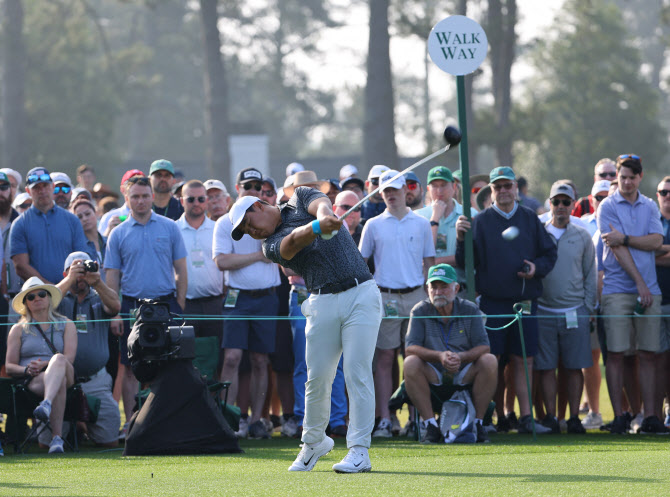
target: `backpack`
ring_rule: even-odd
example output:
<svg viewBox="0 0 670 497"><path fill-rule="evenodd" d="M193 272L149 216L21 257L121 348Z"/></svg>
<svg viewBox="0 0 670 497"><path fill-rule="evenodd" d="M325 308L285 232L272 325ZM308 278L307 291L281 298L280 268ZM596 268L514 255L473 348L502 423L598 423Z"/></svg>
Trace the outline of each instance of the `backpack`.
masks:
<svg viewBox="0 0 670 497"><path fill-rule="evenodd" d="M477 439L476 420L475 410L468 390L459 390L454 393L451 398L443 403L440 418L440 429L444 437L445 443L476 443Z"/></svg>

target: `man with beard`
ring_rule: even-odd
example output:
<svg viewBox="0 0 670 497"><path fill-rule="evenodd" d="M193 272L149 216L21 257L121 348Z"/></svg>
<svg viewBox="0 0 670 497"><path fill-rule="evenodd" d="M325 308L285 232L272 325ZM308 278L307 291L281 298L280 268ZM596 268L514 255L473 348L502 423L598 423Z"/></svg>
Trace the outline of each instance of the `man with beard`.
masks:
<svg viewBox="0 0 670 497"><path fill-rule="evenodd" d="M169 218L175 221L180 218L184 211L183 207L177 199L172 196L172 188L175 182L173 165L170 161L163 159L155 160L151 165L149 174L154 196L152 210L158 214Z"/></svg>
<svg viewBox="0 0 670 497"><path fill-rule="evenodd" d="M406 202L407 206L414 211L423 207L424 195L423 189L418 177L412 170L404 175L406 182L407 189Z"/></svg>
<svg viewBox="0 0 670 497"><path fill-rule="evenodd" d="M75 376L86 394L101 400L100 410L96 422L87 424L87 435L98 445L109 447L118 446L118 432L120 424L120 416L118 403L112 395L112 378L105 368L110 355L108 337L110 330L110 319L120 311L119 295L103 282L99 270L87 271L84 267L84 261L90 259L89 255L83 252L74 252L67 257L64 264L63 279L57 286L63 295L58 311L73 321L77 329L77 352L74 362ZM123 332L123 327L115 327L112 331L120 336Z"/></svg>
<svg viewBox="0 0 670 497"><path fill-rule="evenodd" d="M489 442L488 436L482 425L482 419L495 392L497 379L497 359L490 352L489 342L481 314L475 304L456 297L459 290L456 272L449 264L438 264L429 269L427 282L429 298L416 304L410 313L410 322L406 340L404 368L406 390L422 419L423 443L441 443L443 438L433 413L430 387L459 387L472 384L472 398L476 413L477 442Z"/></svg>
<svg viewBox="0 0 670 497"><path fill-rule="evenodd" d="M60 207L67 210L69 207L72 197L72 182L67 174L60 172L53 172L51 176L54 186L54 202Z"/></svg>

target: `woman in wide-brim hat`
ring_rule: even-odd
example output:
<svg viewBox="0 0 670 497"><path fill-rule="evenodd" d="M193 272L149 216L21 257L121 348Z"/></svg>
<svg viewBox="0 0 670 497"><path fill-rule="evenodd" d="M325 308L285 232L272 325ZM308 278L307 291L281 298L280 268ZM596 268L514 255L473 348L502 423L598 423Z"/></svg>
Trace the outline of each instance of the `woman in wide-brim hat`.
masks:
<svg viewBox="0 0 670 497"><path fill-rule="evenodd" d="M12 301L12 307L21 317L18 323L11 328L7 340L6 370L9 375L22 379L27 388L44 399L34 411L34 417L44 422L49 421L53 437L49 446L49 453L63 453L62 430L67 388L74 384L74 370L73 365L77 347L77 333L73 322L56 312L55 308L61 303L62 294L56 286L43 283L38 277L31 277L24 284L21 291Z"/></svg>
<svg viewBox="0 0 670 497"><path fill-rule="evenodd" d="M326 181L318 180L315 172L311 171L299 171L294 174L292 184L288 186L284 185L284 194L290 198L293 194L296 187L305 186L317 189L326 195L330 189L330 182Z"/></svg>

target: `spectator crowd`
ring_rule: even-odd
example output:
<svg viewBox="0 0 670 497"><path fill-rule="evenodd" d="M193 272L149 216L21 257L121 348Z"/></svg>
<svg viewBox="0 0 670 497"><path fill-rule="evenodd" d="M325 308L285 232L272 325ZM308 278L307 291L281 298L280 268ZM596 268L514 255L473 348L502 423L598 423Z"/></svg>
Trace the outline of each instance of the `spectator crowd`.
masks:
<svg viewBox="0 0 670 497"><path fill-rule="evenodd" d="M3 375L17 378L43 399L34 414L36 422L50 422L38 441L52 453L63 452L65 390L75 382L102 401L98 421L74 427L95 444L112 447L125 437L129 424L121 425L120 402L128 421L135 408L139 385L129 364L127 344L133 313L142 298L162 301L194 327L196 337L216 337L218 378L230 383L227 400L241 409L238 437L268 438L276 431L287 437L301 438L307 387L304 303L315 289L300 275L267 259L260 240L236 233L228 213L237 198L256 197L259 208L289 208L296 188L315 188L329 198L336 216L352 210L344 223L381 291L384 318L378 330L373 369L376 419L372 437L419 436L425 444L444 441L430 396L444 387L470 390L476 414L477 442L488 442L496 432L532 433L534 407L537 434L583 433L597 429L618 433L669 433L667 403L670 381L670 175L660 180L655 201L639 192L644 173L640 156L628 154L596 162L590 194L581 198L570 179L556 180L545 203L529 196L527 181L505 166L469 178L470 192L462 191L460 173L439 165L424 173L405 173L375 164L363 178L351 163L341 168L338 179L321 179L298 163L289 164L282 184L253 167L241 170L230 189L219 179L188 179L166 159L155 160L146 172L132 168L122 175L118 191L97 181L93 167L80 165L75 184L67 174L36 167L25 173L0 168L0 256L4 263L0 285L0 357ZM349 407L341 358L330 391L329 436L347 437ZM403 385L411 403L409 419L403 427L389 400ZM606 424L600 411L601 359L614 415ZM475 288L466 288L466 264L474 266ZM469 194L473 215L465 218L462 198ZM465 247L468 233L473 239L472 262ZM525 370L532 379L528 392Z"/></svg>

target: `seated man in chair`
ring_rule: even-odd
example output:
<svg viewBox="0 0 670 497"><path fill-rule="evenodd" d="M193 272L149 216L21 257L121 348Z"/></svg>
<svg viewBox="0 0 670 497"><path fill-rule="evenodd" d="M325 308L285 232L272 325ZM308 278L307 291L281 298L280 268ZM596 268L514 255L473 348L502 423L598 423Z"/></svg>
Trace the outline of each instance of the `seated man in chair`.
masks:
<svg viewBox="0 0 670 497"><path fill-rule="evenodd" d="M404 365L405 385L408 394L422 419L421 432L425 431L422 443L441 443L443 438L433 412L430 386L459 387L472 386L472 398L476 413L477 442L489 442L481 421L495 392L497 380L497 360L490 352L489 341L479 309L473 303L456 297L459 290L456 272L449 264L438 264L429 269L427 282L429 298L416 304L412 310L407 334Z"/></svg>

